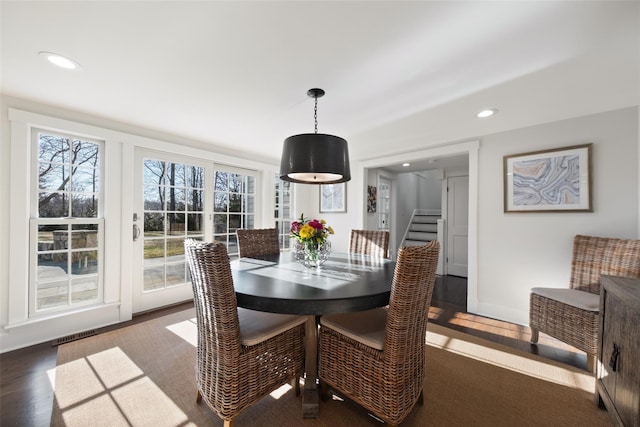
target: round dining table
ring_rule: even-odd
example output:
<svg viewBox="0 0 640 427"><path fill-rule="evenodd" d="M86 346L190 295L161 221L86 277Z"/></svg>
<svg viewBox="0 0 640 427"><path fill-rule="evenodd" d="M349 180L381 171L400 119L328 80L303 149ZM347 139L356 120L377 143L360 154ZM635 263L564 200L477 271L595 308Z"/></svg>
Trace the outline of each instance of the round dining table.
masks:
<svg viewBox="0 0 640 427"><path fill-rule="evenodd" d="M231 266L238 307L267 312L303 315L308 316L305 332L305 383L302 408L303 418L316 418L319 413L319 404L317 380L317 331L319 317L324 314L365 310L388 305L395 266L395 261L361 254L343 253L332 253L326 262L319 267L307 268L297 261L293 252L282 253L258 258L240 258L231 262Z"/></svg>
<svg viewBox="0 0 640 427"><path fill-rule="evenodd" d="M231 263L237 302L240 307L267 312L309 315L319 315L340 312L358 311L387 305L389 298L395 263L389 259L372 257L366 255L343 253L332 253L324 264L315 268L306 268L295 260L294 252L284 252L277 255L266 256L259 259L251 258L241 258Z"/></svg>

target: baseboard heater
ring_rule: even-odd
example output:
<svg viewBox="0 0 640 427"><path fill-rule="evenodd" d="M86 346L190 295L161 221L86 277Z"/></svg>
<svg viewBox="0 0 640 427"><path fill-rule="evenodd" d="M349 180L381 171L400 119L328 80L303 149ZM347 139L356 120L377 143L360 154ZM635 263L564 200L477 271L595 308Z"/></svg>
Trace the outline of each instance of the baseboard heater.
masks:
<svg viewBox="0 0 640 427"><path fill-rule="evenodd" d="M53 347L81 339L98 334L95 329L86 331L59 338L53 341L52 344Z"/></svg>

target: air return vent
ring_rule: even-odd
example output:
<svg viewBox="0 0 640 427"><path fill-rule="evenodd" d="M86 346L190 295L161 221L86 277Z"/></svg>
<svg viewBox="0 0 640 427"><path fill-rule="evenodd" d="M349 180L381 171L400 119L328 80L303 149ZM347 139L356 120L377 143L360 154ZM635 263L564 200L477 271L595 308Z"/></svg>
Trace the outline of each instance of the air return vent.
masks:
<svg viewBox="0 0 640 427"><path fill-rule="evenodd" d="M86 331L63 337L57 339L52 342L52 346L56 346L77 340L92 336L97 334L95 330L89 330L87 331Z"/></svg>

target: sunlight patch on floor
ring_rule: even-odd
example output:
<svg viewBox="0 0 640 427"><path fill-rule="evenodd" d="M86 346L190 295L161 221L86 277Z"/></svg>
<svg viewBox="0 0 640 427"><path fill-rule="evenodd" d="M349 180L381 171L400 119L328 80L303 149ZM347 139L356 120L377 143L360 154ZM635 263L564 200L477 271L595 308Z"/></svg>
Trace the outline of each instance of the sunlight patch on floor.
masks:
<svg viewBox="0 0 640 427"><path fill-rule="evenodd" d="M545 362L532 355L518 355L516 351L505 351L431 331L427 331L427 344L434 347L438 348L516 372L547 381L592 393L595 388L595 377L589 373L569 366L564 367L557 364Z"/></svg>
<svg viewBox="0 0 640 427"><path fill-rule="evenodd" d="M55 401L61 411L65 426L106 425L112 426L151 425L178 426L183 427L195 425L189 421L187 416L118 346L58 366L47 375L53 382Z"/></svg>
<svg viewBox="0 0 640 427"><path fill-rule="evenodd" d="M197 346L197 325L196 320L194 317L193 319L187 320L166 326L167 329L186 341L195 347Z"/></svg>
<svg viewBox="0 0 640 427"><path fill-rule="evenodd" d="M270 393L270 397L274 399L279 399L289 391L293 388L290 384L284 384L282 386Z"/></svg>

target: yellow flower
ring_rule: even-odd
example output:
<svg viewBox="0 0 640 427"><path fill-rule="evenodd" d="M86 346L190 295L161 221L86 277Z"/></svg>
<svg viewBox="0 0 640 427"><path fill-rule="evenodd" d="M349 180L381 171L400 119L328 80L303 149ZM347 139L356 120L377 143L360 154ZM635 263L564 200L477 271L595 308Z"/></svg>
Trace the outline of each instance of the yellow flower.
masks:
<svg viewBox="0 0 640 427"><path fill-rule="evenodd" d="M330 226L327 227L329 234L334 234L334 231L332 227Z"/></svg>
<svg viewBox="0 0 640 427"><path fill-rule="evenodd" d="M300 229L299 234L302 239L308 239L312 238L313 234L314 234L315 230L312 226L306 224Z"/></svg>

